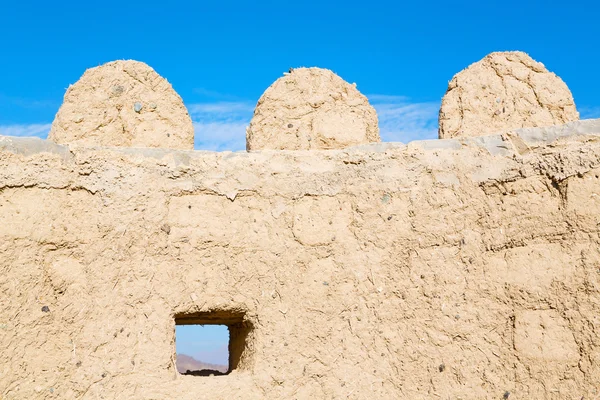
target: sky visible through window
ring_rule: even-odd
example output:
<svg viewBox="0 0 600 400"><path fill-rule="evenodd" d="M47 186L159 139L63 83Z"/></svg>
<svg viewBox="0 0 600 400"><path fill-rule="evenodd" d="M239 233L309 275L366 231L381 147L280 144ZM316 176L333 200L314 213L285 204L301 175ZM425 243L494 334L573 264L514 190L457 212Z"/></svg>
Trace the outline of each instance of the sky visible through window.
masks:
<svg viewBox="0 0 600 400"><path fill-rule="evenodd" d="M228 365L229 361L228 345L229 343L229 332L227 326L223 325L176 325L176 350L177 354L184 354L205 363L220 365Z"/></svg>

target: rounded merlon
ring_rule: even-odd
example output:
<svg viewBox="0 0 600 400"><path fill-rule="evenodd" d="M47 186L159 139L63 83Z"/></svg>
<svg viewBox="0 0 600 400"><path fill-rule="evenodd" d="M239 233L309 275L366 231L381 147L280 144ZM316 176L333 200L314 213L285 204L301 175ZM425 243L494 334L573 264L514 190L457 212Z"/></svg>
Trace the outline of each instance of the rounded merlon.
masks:
<svg viewBox="0 0 600 400"><path fill-rule="evenodd" d="M482 136L525 127L544 127L562 124L580 119L573 98L566 84L556 75L548 71L543 64L537 62L524 52L494 52L470 66L453 77L443 98L439 114L439 138L444 139L449 138Z"/></svg>
<svg viewBox="0 0 600 400"><path fill-rule="evenodd" d="M356 145L380 141L378 123L376 111L369 103L366 97L359 92L354 85L349 84L330 70L312 67L292 69L272 84L264 93L259 100L249 127L247 129L247 150L273 149L284 150L339 149Z"/></svg>
<svg viewBox="0 0 600 400"><path fill-rule="evenodd" d="M69 87L64 97L64 101L55 118L48 139L60 144L76 143L88 146L145 147L181 149L193 149L194 139L194 130L190 116L181 98L174 90L169 82L144 63L131 60L110 62L95 68L88 69L78 81ZM148 104L148 112L142 112Z"/></svg>

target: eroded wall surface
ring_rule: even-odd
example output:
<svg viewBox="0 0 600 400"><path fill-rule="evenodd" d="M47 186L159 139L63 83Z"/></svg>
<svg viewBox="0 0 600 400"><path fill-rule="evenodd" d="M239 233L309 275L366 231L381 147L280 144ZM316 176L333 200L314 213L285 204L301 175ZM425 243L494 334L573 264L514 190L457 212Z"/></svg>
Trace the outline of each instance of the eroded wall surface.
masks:
<svg viewBox="0 0 600 400"><path fill-rule="evenodd" d="M521 130L505 136L374 145L335 151L285 151L237 153L63 147L35 139L0 138L0 395L1 399L130 398L134 399L371 398L502 398L508 392L511 399L594 399L600 389L600 121L583 121L555 128ZM214 310L243 312L253 329L247 340L243 363L229 375L221 377L180 376L175 370L174 315Z"/></svg>

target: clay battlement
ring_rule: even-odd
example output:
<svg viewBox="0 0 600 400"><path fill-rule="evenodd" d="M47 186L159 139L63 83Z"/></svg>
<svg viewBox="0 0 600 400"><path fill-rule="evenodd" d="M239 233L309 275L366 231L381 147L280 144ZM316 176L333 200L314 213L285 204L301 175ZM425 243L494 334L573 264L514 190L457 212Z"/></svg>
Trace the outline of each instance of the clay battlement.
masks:
<svg viewBox="0 0 600 400"><path fill-rule="evenodd" d="M87 94L83 87L70 90L51 139L0 137L0 384L1 399L83 398L180 399L215 398L351 398L574 399L598 397L600 364L600 120L576 120L558 125L529 127L489 124L491 131L460 136L450 127L447 139L382 144L375 133L375 116L361 95L329 73L304 72L314 79L298 93L291 130L278 131L262 119L272 108L279 89L271 91L251 127L255 147L243 152L192 151L189 131L174 126L187 121L168 85L139 64L129 64L132 92L123 84L106 86L116 113L100 124L98 114L83 115L76 99ZM220 376L181 375L175 368L175 325L193 323L219 323L230 327L230 374ZM327 112L304 113L304 95L320 85L340 87L351 101L338 112L335 106L344 96L321 99ZM569 120L575 117L568 103L562 111L540 100L528 109ZM325 121L347 120L359 114L351 139ZM151 96L143 100L147 86L167 92L169 101ZM262 134L283 135L275 149L265 145ZM279 83L287 87L298 82L292 73ZM97 71L85 78L102 83L105 76ZM536 64L530 64L534 73L547 74ZM176 145L161 146L163 136Z"/></svg>

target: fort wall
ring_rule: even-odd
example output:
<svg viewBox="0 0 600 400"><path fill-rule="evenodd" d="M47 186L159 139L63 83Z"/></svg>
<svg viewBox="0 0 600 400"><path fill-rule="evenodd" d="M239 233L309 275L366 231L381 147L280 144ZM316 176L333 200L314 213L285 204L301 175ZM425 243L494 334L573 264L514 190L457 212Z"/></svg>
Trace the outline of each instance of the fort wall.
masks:
<svg viewBox="0 0 600 400"><path fill-rule="evenodd" d="M0 393L2 399L91 398L179 399L298 398L455 398L578 399L599 397L600 355L600 120L586 120L548 128L526 128L501 135L395 144L382 143L329 151L264 151L245 153L64 146L37 139L0 137ZM237 367L229 375L210 377L181 376L174 367L176 318L228 321L240 333L233 344Z"/></svg>

